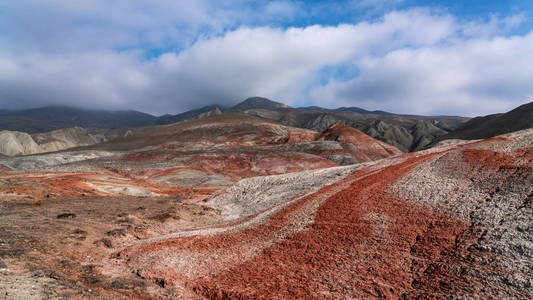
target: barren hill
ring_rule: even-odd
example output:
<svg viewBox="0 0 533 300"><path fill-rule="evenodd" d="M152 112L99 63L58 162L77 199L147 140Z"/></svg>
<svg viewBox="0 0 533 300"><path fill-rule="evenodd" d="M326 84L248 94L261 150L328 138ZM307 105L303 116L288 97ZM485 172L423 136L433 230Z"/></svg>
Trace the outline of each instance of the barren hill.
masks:
<svg viewBox="0 0 533 300"><path fill-rule="evenodd" d="M281 108L290 108L290 106L262 97L251 97L246 99L242 102L232 107L229 111L243 111L251 109L264 109L275 110Z"/></svg>
<svg viewBox="0 0 533 300"><path fill-rule="evenodd" d="M330 141L334 141L341 145L343 151L337 153L341 157L337 158L339 164L349 164L357 162L363 162L376 160L388 157L392 155L398 155L403 153L393 146L375 139L354 128L340 124L335 124L321 132L317 138L319 140ZM342 152L347 153L342 156Z"/></svg>
<svg viewBox="0 0 533 300"><path fill-rule="evenodd" d="M32 154L41 152L39 145L37 145L30 135L26 133L13 131L0 131L0 154L10 156Z"/></svg>
<svg viewBox="0 0 533 300"><path fill-rule="evenodd" d="M32 154L57 151L70 148L93 145L98 142L96 138L90 134L85 129L78 127L72 128L60 129L49 132L30 135L22 132L4 131L0 132L0 154L11 156Z"/></svg>
<svg viewBox="0 0 533 300"><path fill-rule="evenodd" d="M245 112L209 113L203 117L172 124L118 132L119 138L103 143L50 153L13 157L0 156L0 263L0 295L26 297L28 291L38 298L134 299L263 298L274 295L280 298L477 298L532 298L533 224L533 128L483 140L469 141L457 140L423 151L407 153L346 124L333 123L322 130L298 128ZM401 128L416 128L425 134L411 136L413 140L439 134L440 127L432 121L407 119L384 115ZM77 143L90 142L81 128L35 136L43 145L58 145L62 139L76 139ZM391 128L375 119L375 129L386 132ZM291 108L253 111L272 115ZM324 114L323 124L336 119ZM4 133L10 139L19 135Z"/></svg>
<svg viewBox="0 0 533 300"><path fill-rule="evenodd" d="M147 151L153 152L157 149L171 149L203 151L248 151L294 153L304 153L326 158L341 165L370 161L402 153L397 148L375 139L355 129L341 125L334 125L322 133L310 130L291 127L276 123L246 113L227 113L225 114L215 114L204 118L151 128L135 133L130 136L92 147L93 149L116 150L135 149L148 146Z"/></svg>
<svg viewBox="0 0 533 300"><path fill-rule="evenodd" d="M135 128L159 125L165 125L197 118L203 116L231 112L243 112L254 115L289 126L321 131L338 122L358 129L375 138L395 146L404 152L415 151L423 148L434 141L439 137L452 131L469 118L449 116L429 116L401 115L380 111L369 111L356 107L343 107L335 109L329 109L318 107L293 108L285 104L261 97L251 97L231 107L215 104L183 112L175 115L169 114L158 117L152 115L134 111L105 111L81 109L65 107L49 107L16 111L0 110L0 129L14 130L32 133L43 132L56 129L79 126L87 129L92 133L99 133L108 130L122 129L126 131Z"/></svg>
<svg viewBox="0 0 533 300"><path fill-rule="evenodd" d="M206 205L220 210L230 222L223 225L190 232L185 231L135 243L119 253L120 260L141 277L164 283L163 288L188 295L212 298L258 298L273 294L285 298L416 298L423 295L434 297L466 297L530 298L533 294L530 270L533 250L531 229L532 217L533 178L532 163L533 131L529 130L456 148L443 148L336 171L338 180L334 183L328 182L331 173L294 174L292 179L277 177L264 178L260 183L247 180L221 194L208 200ZM258 199L254 195L266 194L270 184L287 192L298 188L294 183L301 181L307 187L281 197L275 192ZM311 176L321 177L329 183L324 187L306 183ZM242 210L251 202L259 210ZM252 197L242 199L242 190Z"/></svg>
<svg viewBox="0 0 533 300"><path fill-rule="evenodd" d="M470 120L451 133L442 136L437 140L456 139L463 139L468 140L488 138L498 135L516 131L533 127L533 102L530 102L514 109L506 113L490 115L483 117L477 117Z"/></svg>
<svg viewBox="0 0 533 300"><path fill-rule="evenodd" d="M56 130L49 132L45 133L33 134L32 136L36 143L40 146L41 152L50 152L57 151L70 148L93 145L97 143L98 141L84 129L79 127L75 127L73 128L69 128Z"/></svg>
<svg viewBox="0 0 533 300"><path fill-rule="evenodd" d="M144 130L118 140L74 150L10 158L0 157L0 256L10 273L0 273L0 292L11 294L30 290L43 297L116 299L149 298L259 298L274 294L282 298L370 298L465 297L531 298L532 224L533 129L475 142L451 144L420 152L405 154L350 127L337 124L321 132L281 125L242 113L218 115ZM331 154L349 155L355 164L340 167Z"/></svg>

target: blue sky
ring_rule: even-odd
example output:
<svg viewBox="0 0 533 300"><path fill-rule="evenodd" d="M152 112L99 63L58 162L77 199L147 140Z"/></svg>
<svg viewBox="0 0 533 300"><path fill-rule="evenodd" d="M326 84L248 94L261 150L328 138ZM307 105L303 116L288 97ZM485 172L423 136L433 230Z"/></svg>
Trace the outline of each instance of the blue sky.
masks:
<svg viewBox="0 0 533 300"><path fill-rule="evenodd" d="M533 1L477 1L363 0L323 1L167 0L140 0L19 0L0 2L0 108L20 108L50 105L65 105L109 109L136 109L156 114L175 113L209 104L232 105L250 96L264 96L295 106L317 105L327 107L351 106L405 113L429 114L480 115L505 111L533 100L533 43Z"/></svg>
<svg viewBox="0 0 533 300"><path fill-rule="evenodd" d="M309 1L300 1L306 5L327 7L335 3L352 9L346 9L342 15L337 11L330 13L325 9L320 13L305 17L295 21L283 22L282 26L306 26L316 24L336 25L340 23L352 23L370 19L374 17L378 17L387 11L408 9L414 7L431 7L445 11L461 18L470 19L488 19L492 14L509 15L533 12L533 1L523 0L468 0L464 1L452 0L415 0L393 1L368 1L367 5L353 8L353 4L365 1L352 1L348 0L342 1L313 0ZM530 29L533 23L533 20L527 20L517 32Z"/></svg>

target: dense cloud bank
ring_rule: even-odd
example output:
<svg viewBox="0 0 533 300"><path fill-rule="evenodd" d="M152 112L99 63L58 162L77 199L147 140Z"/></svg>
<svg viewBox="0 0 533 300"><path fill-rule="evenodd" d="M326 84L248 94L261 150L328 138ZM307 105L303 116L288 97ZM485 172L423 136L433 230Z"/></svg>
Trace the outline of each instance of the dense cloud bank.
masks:
<svg viewBox="0 0 533 300"><path fill-rule="evenodd" d="M173 113L213 103L231 105L249 96L260 95L293 105L354 106L404 113L476 115L505 111L533 99L533 69L528 66L533 60L533 32L520 35L508 34L527 17L521 14L505 17L493 17L488 20L463 20L449 13L425 8L391 11L371 20L332 26L316 25L296 27L286 26L270 26L277 20L291 21L300 13L302 4L280 1L259 3L255 7L243 6L243 1L212 1L158 1L148 4L143 1L51 1L23 1L26 5L3 2L0 11L5 17L0 23L0 108L34 107L54 104L113 109L136 109L158 114Z"/></svg>

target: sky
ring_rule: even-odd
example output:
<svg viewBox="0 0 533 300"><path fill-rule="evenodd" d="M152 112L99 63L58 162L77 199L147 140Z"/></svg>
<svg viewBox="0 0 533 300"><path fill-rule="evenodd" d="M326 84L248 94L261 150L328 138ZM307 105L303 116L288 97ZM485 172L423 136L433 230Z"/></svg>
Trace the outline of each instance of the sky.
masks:
<svg viewBox="0 0 533 300"><path fill-rule="evenodd" d="M262 96L294 106L319 106L331 108L347 106L409 114L475 116L507 111L533 100L533 0L464 0L460 1L384 0L293 1L189 0L0 0L0 109L18 109L55 105L114 110L138 110L158 115L173 114L211 104L233 105L251 96Z"/></svg>

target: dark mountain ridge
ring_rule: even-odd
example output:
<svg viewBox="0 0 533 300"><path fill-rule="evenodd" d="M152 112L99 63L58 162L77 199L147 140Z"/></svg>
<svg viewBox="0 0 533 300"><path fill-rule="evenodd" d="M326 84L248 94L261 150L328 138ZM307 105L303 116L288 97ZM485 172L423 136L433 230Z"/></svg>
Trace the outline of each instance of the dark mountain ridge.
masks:
<svg viewBox="0 0 533 300"><path fill-rule="evenodd" d="M357 129L371 136L394 146L405 152L415 151L426 148L444 139L480 139L527 128L533 127L533 102L521 106L507 113L478 117L472 119L455 116L431 116L403 115L382 111L370 111L355 107L343 107L331 109L314 106L309 107L295 108L261 97L251 97L232 107L227 107L215 104L173 115L156 116L136 111L117 111L91 110L56 106L23 110L0 110L0 130L9 130L36 133L77 126L91 129L91 133L99 133L103 130L114 131L120 129L119 137L122 131L149 126L163 125L230 112L242 112L285 125L321 131L337 123L343 124Z"/></svg>
<svg viewBox="0 0 533 300"><path fill-rule="evenodd" d="M77 126L87 128L113 129L127 127L135 127L151 125L155 124L156 117L149 114L131 110L127 111L90 110L64 106L50 106L48 107L36 108L21 110L0 110L0 130L5 130L20 131L30 133L37 133L46 132L58 129L75 127Z"/></svg>
<svg viewBox="0 0 533 300"><path fill-rule="evenodd" d="M0 130L19 131L29 133L41 133L63 128L80 127L98 129L114 129L169 124L191 119L218 109L221 112L238 112L250 109L268 109L289 108L287 105L264 98L260 97L251 97L232 107L228 107L215 104L188 111L174 115L168 114L159 117L146 113L133 110L120 111L95 110L63 106L51 106L36 108L16 110L0 109Z"/></svg>
<svg viewBox="0 0 533 300"><path fill-rule="evenodd" d="M476 117L471 119L455 130L439 138L439 140L450 139L463 139L468 140L479 139L483 139L499 135L533 127L533 102L531 102L520 106L506 113L488 115L483 117Z"/></svg>
<svg viewBox="0 0 533 300"><path fill-rule="evenodd" d="M317 106L310 106L308 107L299 107L299 109L305 109L314 111L331 112L351 112L363 114L372 114L391 115L395 115L392 113L388 112L379 110L371 111L361 108L357 107L341 107L333 109L330 109Z"/></svg>
<svg viewBox="0 0 533 300"><path fill-rule="evenodd" d="M232 107L227 107L215 104L173 115L156 116L136 111L113 111L81 109L70 107L54 106L22 110L0 110L0 130L7 130L37 133L78 126L90 129L96 134L103 130L112 130L171 124L177 122L229 112L243 112L286 125L321 131L337 123L344 124L360 130L373 137L395 146L404 152L415 151L428 147L439 141L446 139L480 139L527 128L533 127L533 102L521 106L507 113L490 115L471 119L454 116L432 116L402 115L381 111L370 111L356 107L343 107L331 109L314 106L309 107L295 108L261 97L250 97Z"/></svg>
<svg viewBox="0 0 533 300"><path fill-rule="evenodd" d="M207 113L211 111L220 110L221 112L225 112L229 110L227 107L218 105L209 105L204 107L197 109L187 111L179 114L173 115L164 115L157 118L156 122L158 125L162 125L174 123L195 118L202 114Z"/></svg>
<svg viewBox="0 0 533 300"><path fill-rule="evenodd" d="M236 105L229 109L229 111L236 112L243 111L251 109L263 109L274 110L282 108L291 108L291 107L282 103L278 102L262 97L256 97L251 97L246 99L242 102Z"/></svg>

